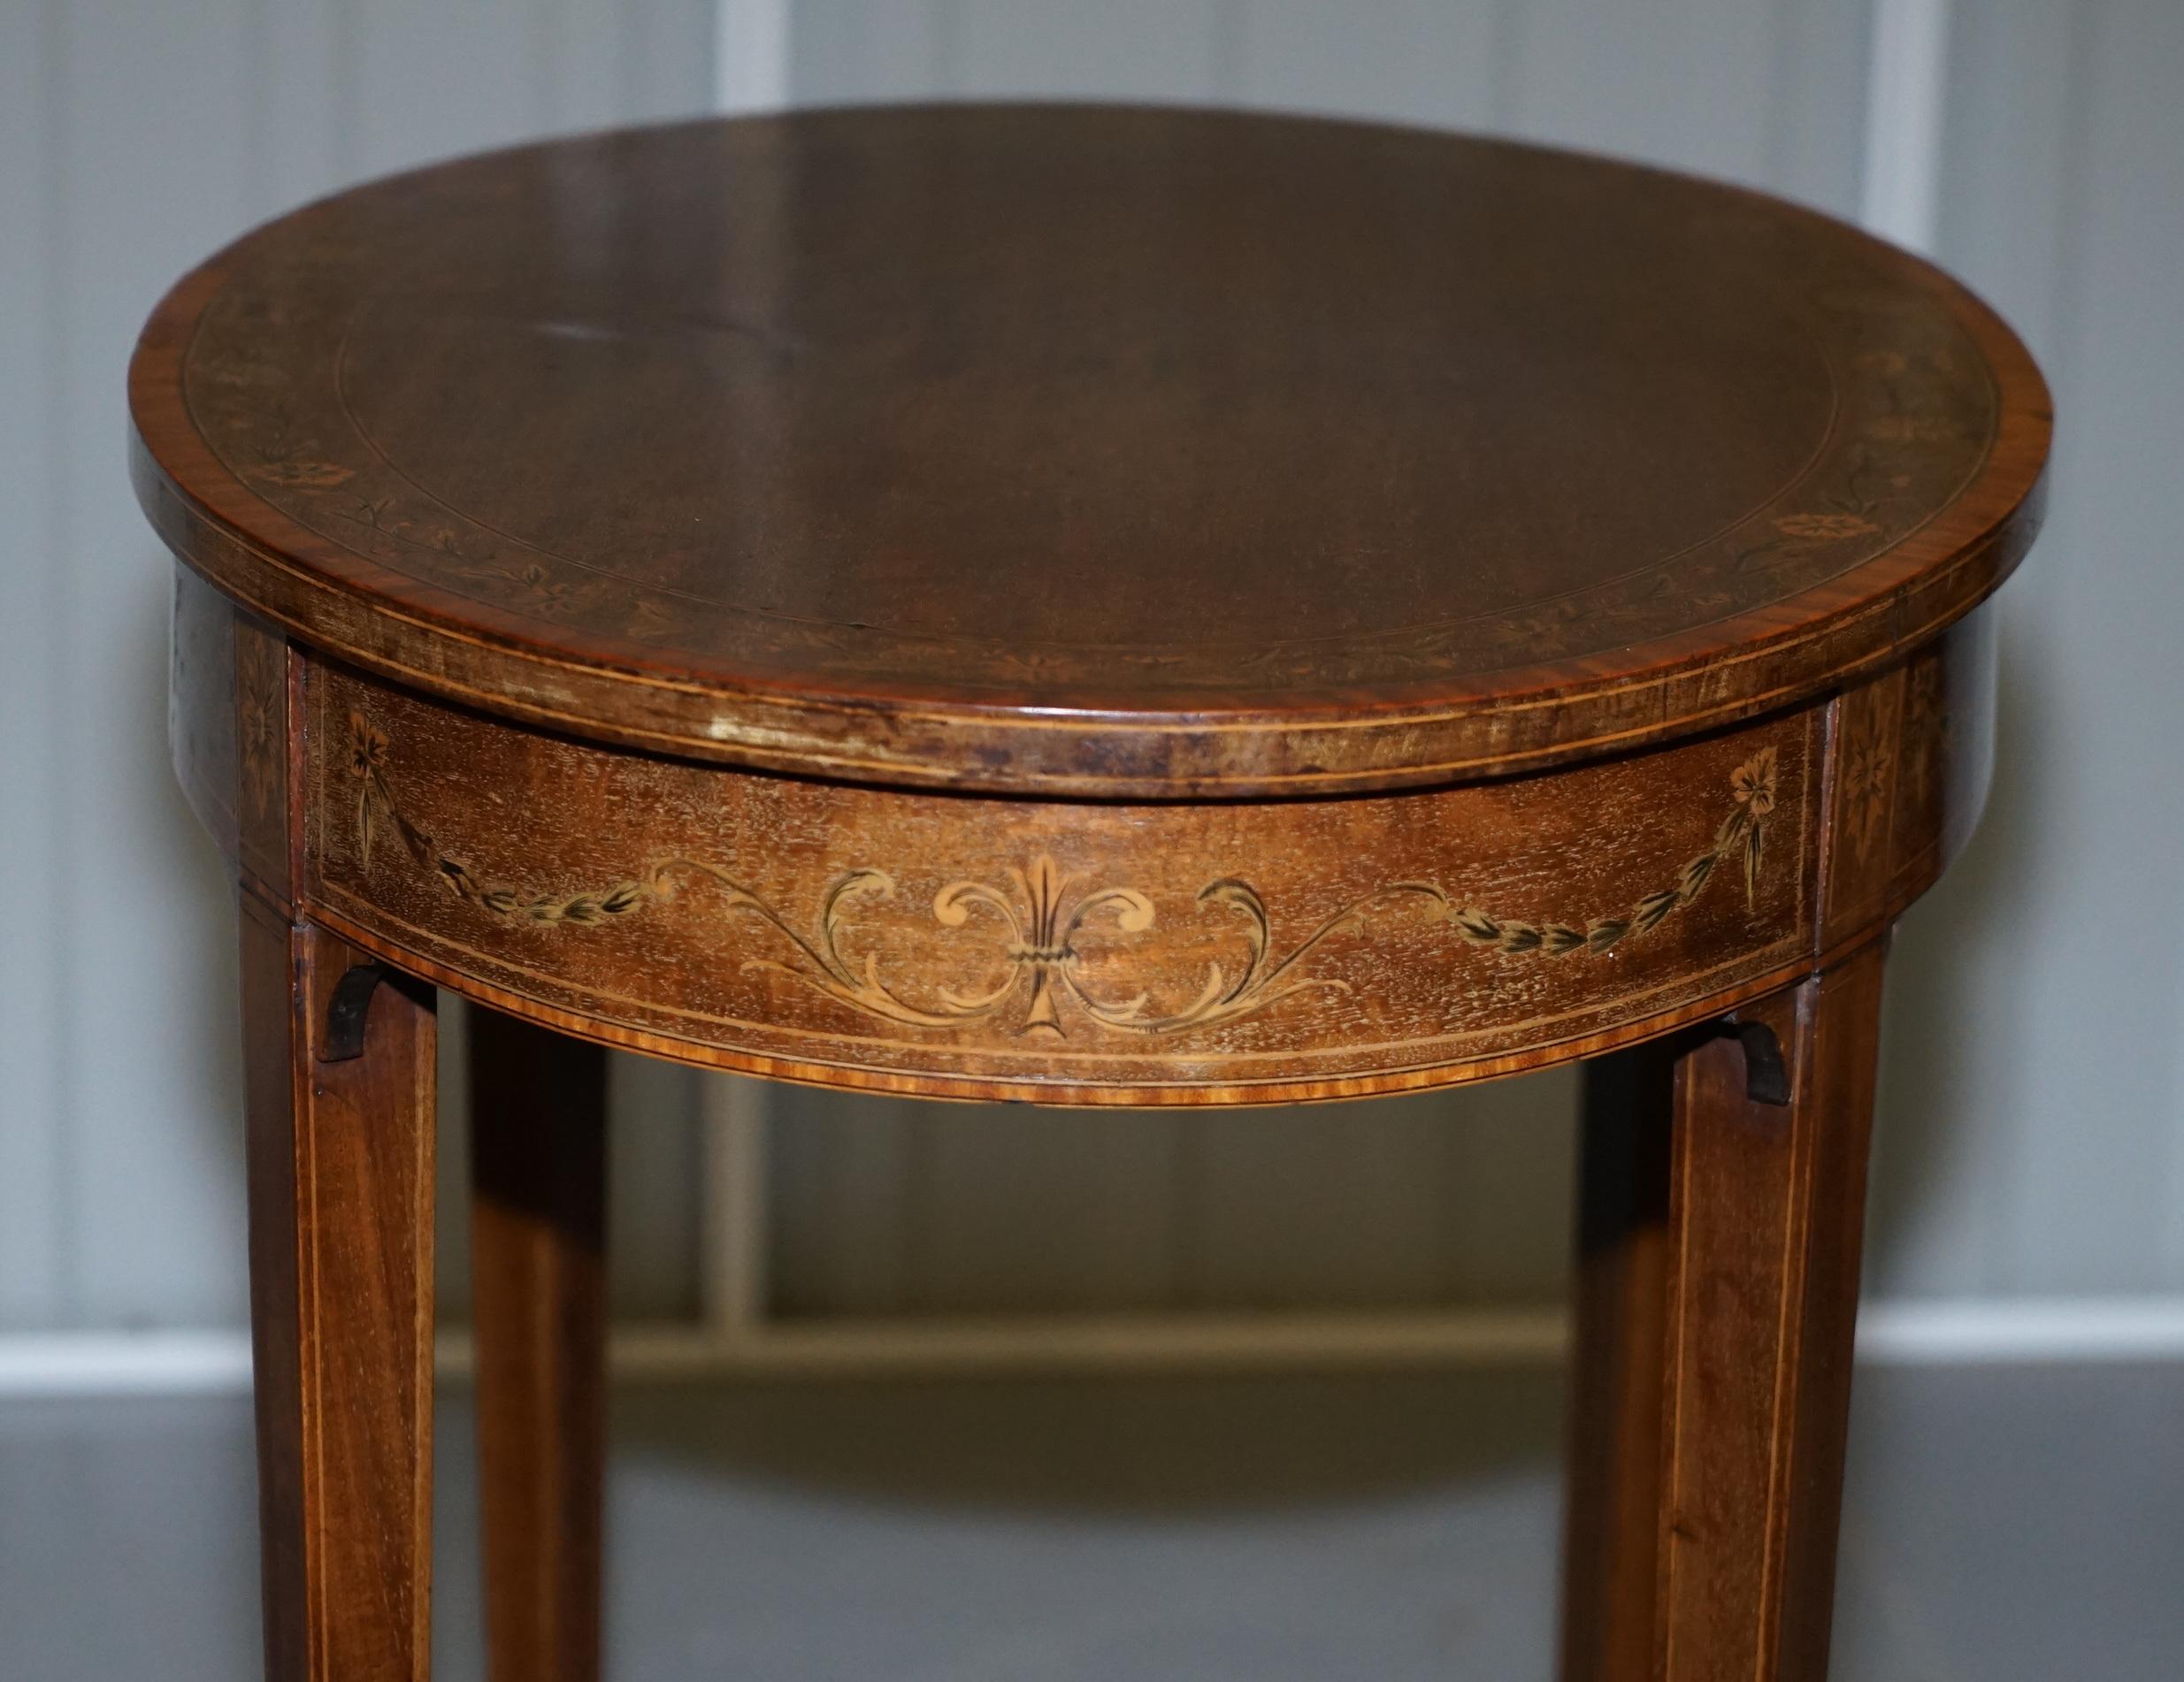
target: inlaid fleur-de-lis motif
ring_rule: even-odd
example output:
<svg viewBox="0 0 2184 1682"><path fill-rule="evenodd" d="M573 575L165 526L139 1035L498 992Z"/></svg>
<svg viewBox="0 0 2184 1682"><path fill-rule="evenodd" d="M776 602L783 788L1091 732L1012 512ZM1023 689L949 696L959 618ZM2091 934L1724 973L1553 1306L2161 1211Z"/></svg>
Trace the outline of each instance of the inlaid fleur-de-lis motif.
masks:
<svg viewBox="0 0 2184 1682"><path fill-rule="evenodd" d="M1000 989L971 1000L951 999L951 1003L980 1013L998 1006L1014 990L1018 975L1029 976L1031 993L1022 1028L1026 1031L1061 1032L1054 994L1057 984L1068 990L1098 1020L1126 1020L1143 1010L1144 996L1112 1011L1082 991L1075 975L1077 935L1092 914L1112 907L1120 930L1134 935L1150 929L1155 918L1152 901L1134 889L1109 887L1069 898L1077 880L1065 875L1051 857L1042 854L1025 870L1011 867L1007 873L1015 890L1013 898L983 883L962 880L944 886L935 897L932 914L942 926L959 929L969 921L974 906L988 906L1007 923L1011 937L1006 952L1011 972Z"/></svg>
<svg viewBox="0 0 2184 1682"><path fill-rule="evenodd" d="M1240 918L1242 949L1236 962L1212 961L1190 1002L1163 1012L1146 990L1120 999L1092 982L1078 943L1088 929L1109 920L1116 935L1143 937L1156 925L1155 902L1135 886L1087 884L1044 852L1005 872L1006 885L965 878L946 881L931 898L931 918L942 930L961 931L984 922L1003 937L978 982L968 988L939 987L922 1003L882 976L877 952L850 955L859 911L898 897L896 879L879 868L858 868L838 876L825 891L808 934L721 866L682 856L661 860L636 876L568 895L533 894L487 883L400 812L386 778L387 737L359 714L351 715L351 770L357 783L356 845L359 865L369 868L374 836L391 828L406 852L461 899L497 918L551 926L604 924L675 896L685 883L701 883L721 896L726 909L756 917L778 935L782 955L747 958L745 971L776 973L857 1012L906 1028L942 1030L997 1017L1023 998L1014 1032L1061 1036L1070 1011L1108 1031L1165 1036L1231 1021L1306 992L1350 993L1351 982L1310 967L1334 936L1406 908L1426 924L1446 926L1461 943L1518 957L1601 953L1650 930L1698 896L1721 864L1736 861L1751 904L1764 862L1766 832L1778 799L1777 750L1762 747L1732 773L1729 807L1707 849L1687 861L1672 884L1644 895L1628 910L1582 922L1531 921L1489 913L1426 880L1392 882L1345 902L1277 958L1271 920L1261 893L1240 877L1218 877L1199 890L1193 903Z"/></svg>

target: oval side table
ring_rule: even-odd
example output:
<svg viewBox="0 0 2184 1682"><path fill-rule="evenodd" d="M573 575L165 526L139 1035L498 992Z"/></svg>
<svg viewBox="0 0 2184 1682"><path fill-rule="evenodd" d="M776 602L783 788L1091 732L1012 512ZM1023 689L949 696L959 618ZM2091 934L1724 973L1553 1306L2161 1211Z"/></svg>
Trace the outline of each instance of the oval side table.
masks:
<svg viewBox="0 0 2184 1682"><path fill-rule="evenodd" d="M2050 423L2046 389L2018 340L1951 279L1835 222L1750 193L1586 157L1394 128L1177 111L963 106L828 112L607 134L457 162L343 193L259 229L180 282L149 322L130 372L138 494L177 558L172 726L177 771L240 881L252 1286L269 1675L383 1682L427 1672L433 985L476 1000L476 1253L490 1644L502 1682L579 1682L599 1671L603 1045L790 1081L946 1097L1137 1105L1284 1103L1433 1087L1596 1057L1585 1133L1562 1663L1567 1678L1819 1678L1825 1668L1885 937L1959 845L1985 794L1994 675L1987 597L2032 540Z"/></svg>

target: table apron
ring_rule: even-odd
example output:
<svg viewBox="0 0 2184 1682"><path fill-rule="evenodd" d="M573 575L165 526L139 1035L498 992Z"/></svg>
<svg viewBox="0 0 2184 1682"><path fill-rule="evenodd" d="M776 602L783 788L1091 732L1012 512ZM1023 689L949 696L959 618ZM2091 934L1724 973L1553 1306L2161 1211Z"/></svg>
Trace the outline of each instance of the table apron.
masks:
<svg viewBox="0 0 2184 1682"><path fill-rule="evenodd" d="M943 1097L1082 1104L1230 1104L1337 1097L1449 1083L1570 1060L1717 1013L1810 971L1820 955L1883 928L1960 847L1984 795L1991 740L1993 630L1982 612L1877 677L1803 707L1651 751L1519 777L1358 798L1248 802L1102 803L928 792L785 777L565 738L462 708L310 654L181 572L172 724L178 771L198 812L263 895L442 985L571 1032L690 1062L821 1083Z"/></svg>

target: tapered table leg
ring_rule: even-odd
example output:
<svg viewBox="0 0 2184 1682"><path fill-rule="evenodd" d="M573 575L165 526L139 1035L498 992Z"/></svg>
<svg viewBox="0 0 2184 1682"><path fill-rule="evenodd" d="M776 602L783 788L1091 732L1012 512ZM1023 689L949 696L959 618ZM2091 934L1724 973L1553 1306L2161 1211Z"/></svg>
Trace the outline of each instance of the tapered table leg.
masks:
<svg viewBox="0 0 2184 1682"><path fill-rule="evenodd" d="M604 1341L605 1057L597 1047L536 1028L509 1016L478 1008L470 1016L473 1199L472 1242L489 1670L494 1682L595 1682L600 1674L605 1389Z"/></svg>
<svg viewBox="0 0 2184 1682"><path fill-rule="evenodd" d="M1567 1435L1561 1675L1567 1682L1638 1682L1651 1676L1651 1638L1658 1581L1658 1522L1669 1227L1669 1172L1676 1058L1672 1045L1657 1041L1586 1065L1574 1306L1575 1340Z"/></svg>
<svg viewBox="0 0 2184 1682"><path fill-rule="evenodd" d="M1881 977L1878 944L1740 1017L1773 1028L1789 1067L1789 1103L1768 1104L1749 1096L1745 1051L1729 1036L1690 1044L1674 1062L1640 1053L1598 1082L1586 1134L1574 1424L1581 1443L1572 1469L1563 1627L1563 1671L1569 1682L1819 1681L1826 1671L1850 1388Z"/></svg>
<svg viewBox="0 0 2184 1682"><path fill-rule="evenodd" d="M423 1682L429 1675L434 1021L431 993L394 984L348 988L352 1027L362 1022L361 1051L331 1059L329 1012L360 955L318 928L294 926L247 890L241 897L241 984L245 1036L250 1265L267 1678L272 1682Z"/></svg>

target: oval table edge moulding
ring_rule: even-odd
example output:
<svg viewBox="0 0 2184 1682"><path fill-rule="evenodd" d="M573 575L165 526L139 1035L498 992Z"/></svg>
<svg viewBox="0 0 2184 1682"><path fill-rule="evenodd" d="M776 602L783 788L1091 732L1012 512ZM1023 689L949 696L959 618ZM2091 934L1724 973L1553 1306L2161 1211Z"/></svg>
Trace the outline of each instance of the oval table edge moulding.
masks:
<svg viewBox="0 0 2184 1682"><path fill-rule="evenodd" d="M170 726L177 776L235 872L241 911L252 1292L268 1675L421 1679L429 1667L434 986L472 999L474 1256L489 1648L501 1682L579 1682L600 1674L605 1045L756 1075L891 1093L1082 1105L1251 1105L1421 1089L1588 1058L1560 1664L1576 1682L1824 1676L1887 931L1961 846L1984 800L1993 747L1994 590L2035 533L2051 417L2038 370L1996 317L1940 271L1825 218L1742 190L1548 149L1359 124L1115 106L871 108L612 132L456 161L325 199L248 235L178 284L148 323L129 376L137 493L176 560Z"/></svg>

